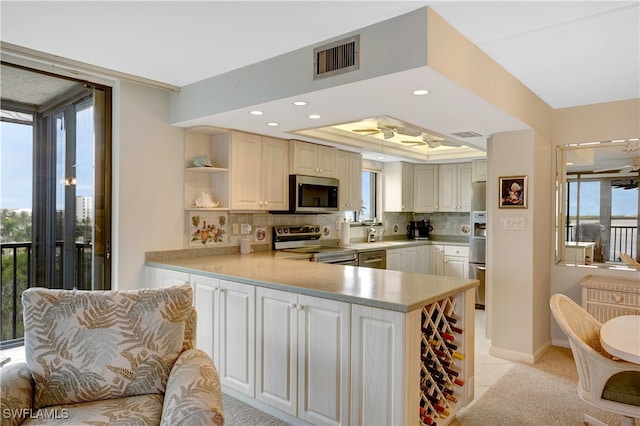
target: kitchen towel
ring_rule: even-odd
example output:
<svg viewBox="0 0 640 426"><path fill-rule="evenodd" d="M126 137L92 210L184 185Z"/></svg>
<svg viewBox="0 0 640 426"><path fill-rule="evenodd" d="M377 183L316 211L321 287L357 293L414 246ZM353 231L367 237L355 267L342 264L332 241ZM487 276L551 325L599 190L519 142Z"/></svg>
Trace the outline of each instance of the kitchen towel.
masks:
<svg viewBox="0 0 640 426"><path fill-rule="evenodd" d="M342 221L340 229L341 229L340 234L340 245L343 246L348 246L351 244L350 241L350 223L347 221Z"/></svg>

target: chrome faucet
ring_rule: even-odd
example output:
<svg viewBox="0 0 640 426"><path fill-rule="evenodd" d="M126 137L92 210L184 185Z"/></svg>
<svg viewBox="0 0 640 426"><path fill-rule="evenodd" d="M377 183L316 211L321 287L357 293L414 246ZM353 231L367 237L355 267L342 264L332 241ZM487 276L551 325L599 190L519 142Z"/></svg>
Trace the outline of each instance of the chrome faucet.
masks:
<svg viewBox="0 0 640 426"><path fill-rule="evenodd" d="M371 243L375 242L376 229L372 227L372 228L369 229L367 235L367 242Z"/></svg>

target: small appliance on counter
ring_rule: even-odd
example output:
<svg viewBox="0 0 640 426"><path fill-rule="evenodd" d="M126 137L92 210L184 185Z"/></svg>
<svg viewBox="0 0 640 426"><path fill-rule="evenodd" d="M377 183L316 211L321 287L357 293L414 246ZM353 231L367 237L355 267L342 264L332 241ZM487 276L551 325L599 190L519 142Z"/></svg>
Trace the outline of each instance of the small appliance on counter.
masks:
<svg viewBox="0 0 640 426"><path fill-rule="evenodd" d="M429 240L429 234L433 229L430 224L430 221L426 220L420 220L418 221L410 221L407 227L407 235L409 239L417 240L422 239Z"/></svg>

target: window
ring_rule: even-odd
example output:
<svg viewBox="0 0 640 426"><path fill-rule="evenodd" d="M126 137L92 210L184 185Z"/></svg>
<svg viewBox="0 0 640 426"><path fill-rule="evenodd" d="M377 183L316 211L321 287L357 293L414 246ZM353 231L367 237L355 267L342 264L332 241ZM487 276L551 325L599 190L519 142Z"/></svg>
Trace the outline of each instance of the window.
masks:
<svg viewBox="0 0 640 426"><path fill-rule="evenodd" d="M360 211L348 212L345 213L345 217L350 220L357 223L379 223L381 220L381 182L380 184L381 176L379 171L363 169L362 174L362 208Z"/></svg>
<svg viewBox="0 0 640 426"><path fill-rule="evenodd" d="M0 289L2 312L0 348L22 345L23 330L20 297L25 289L36 285L51 288L98 290L110 288L109 242L110 238L110 124L111 98L110 89L75 80L57 77L3 63L1 73L13 76L11 89L3 93L0 121L1 186L0 190L1 222L2 279ZM36 90L45 85L49 90Z"/></svg>

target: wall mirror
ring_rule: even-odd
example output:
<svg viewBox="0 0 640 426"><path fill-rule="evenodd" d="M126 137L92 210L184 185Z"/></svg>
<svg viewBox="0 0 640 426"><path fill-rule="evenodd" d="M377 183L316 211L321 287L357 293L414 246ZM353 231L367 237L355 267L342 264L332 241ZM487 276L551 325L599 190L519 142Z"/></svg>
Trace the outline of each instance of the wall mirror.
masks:
<svg viewBox="0 0 640 426"><path fill-rule="evenodd" d="M638 214L640 207L638 183L640 174L640 142L638 138L625 140L583 143L558 146L557 153L556 203L557 209L556 232L557 236L556 249L556 259L558 263L569 265L586 265L599 268L630 268L640 270L640 238L638 234L639 222Z"/></svg>

